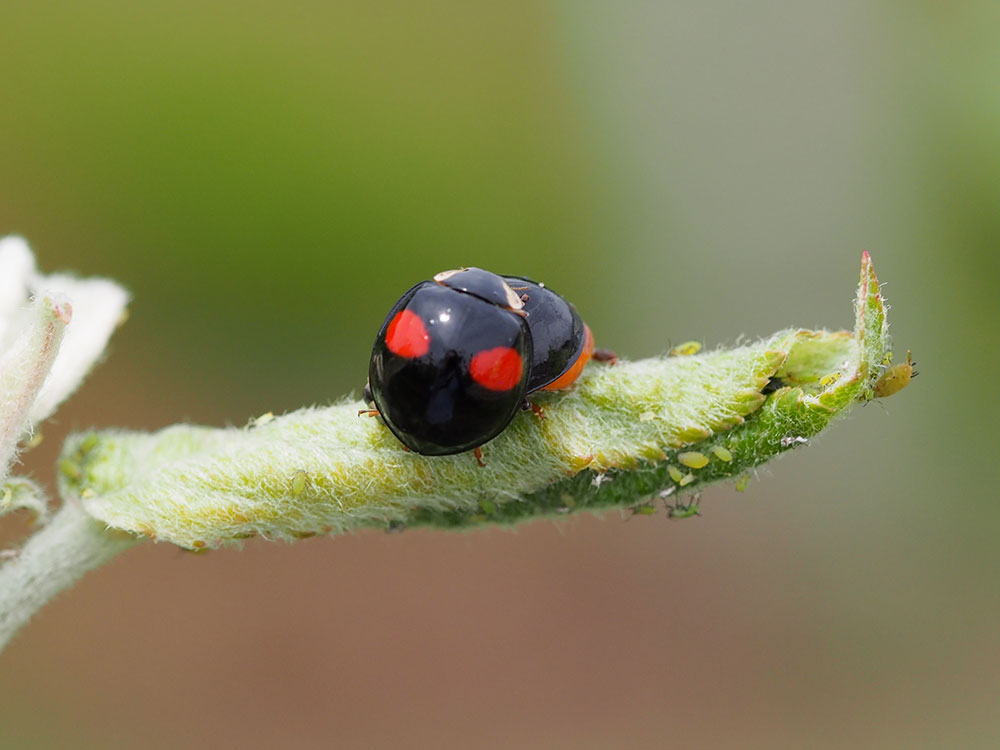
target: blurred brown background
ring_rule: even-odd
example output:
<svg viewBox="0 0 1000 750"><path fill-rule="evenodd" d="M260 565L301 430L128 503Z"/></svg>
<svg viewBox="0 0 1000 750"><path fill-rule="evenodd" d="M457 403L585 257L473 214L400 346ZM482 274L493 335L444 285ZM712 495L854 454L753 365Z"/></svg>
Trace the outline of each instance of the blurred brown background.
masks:
<svg viewBox="0 0 1000 750"><path fill-rule="evenodd" d="M898 358L911 348L923 374L906 392L864 410L776 464L743 494L722 486L703 496L703 517L682 523L614 514L459 535L436 532L378 533L194 555L148 543L96 572L42 611L0 657L0 746L7 748L345 747L526 748L776 747L993 748L1000 744L997 525L996 396L1000 212L1000 6L990 2L533 3L121 3L10 2L0 6L0 232L26 235L44 267L112 276L133 290L132 319L115 337L109 358L45 430L46 441L27 458L28 471L50 485L57 447L68 431L95 425L154 429L182 420L221 426L361 391L373 334L400 291L440 269L468 263L542 279L576 303L603 345L637 358L693 337L713 346L791 325L848 327L861 250L870 249L890 302Z"/></svg>

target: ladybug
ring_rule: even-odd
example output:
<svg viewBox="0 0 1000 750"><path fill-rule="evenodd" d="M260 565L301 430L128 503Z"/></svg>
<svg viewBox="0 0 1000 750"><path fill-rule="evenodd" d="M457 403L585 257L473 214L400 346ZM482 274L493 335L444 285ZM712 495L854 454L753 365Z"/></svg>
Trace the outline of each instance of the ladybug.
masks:
<svg viewBox="0 0 1000 750"><path fill-rule="evenodd" d="M504 430L520 408L530 408L525 396L536 391L566 388L576 380L595 351L592 333L569 302L543 285L523 277L503 276L472 267L443 272L408 289L390 310L374 341L365 396L376 408L359 412L380 415L393 434L410 450L425 455L450 455L474 449L482 465L480 447Z"/></svg>

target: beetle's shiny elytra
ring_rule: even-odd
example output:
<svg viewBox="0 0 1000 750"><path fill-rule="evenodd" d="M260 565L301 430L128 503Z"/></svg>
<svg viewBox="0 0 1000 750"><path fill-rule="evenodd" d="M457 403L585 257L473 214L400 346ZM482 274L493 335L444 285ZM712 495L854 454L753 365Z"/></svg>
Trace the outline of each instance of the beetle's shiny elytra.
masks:
<svg viewBox="0 0 1000 750"><path fill-rule="evenodd" d="M396 302L375 338L369 369L367 394L390 430L411 450L426 455L447 455L477 448L503 431L532 391L568 387L578 376L593 351L593 336L570 303L543 285L521 277L502 277L476 267L444 272L411 288Z"/></svg>
<svg viewBox="0 0 1000 750"><path fill-rule="evenodd" d="M527 297L523 308L532 336L532 350L531 373L527 389L528 393L540 390L556 390L567 387L576 380L593 352L594 344L592 334L572 305L563 298L543 285L521 277L504 277L506 281L514 291Z"/></svg>

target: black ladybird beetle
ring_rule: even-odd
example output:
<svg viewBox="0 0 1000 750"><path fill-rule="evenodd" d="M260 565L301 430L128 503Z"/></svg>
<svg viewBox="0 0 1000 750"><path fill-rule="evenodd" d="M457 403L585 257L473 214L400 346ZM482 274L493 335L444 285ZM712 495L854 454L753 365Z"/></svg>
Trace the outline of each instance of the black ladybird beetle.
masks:
<svg viewBox="0 0 1000 750"><path fill-rule="evenodd" d="M479 447L504 430L532 391L562 389L574 382L593 353L593 335L570 303L543 285L522 277L503 277L475 267L443 272L410 288L391 309L376 337L371 356L366 400L373 401L376 408L367 412L379 416L407 448L424 455L448 455L474 449L481 460Z"/></svg>

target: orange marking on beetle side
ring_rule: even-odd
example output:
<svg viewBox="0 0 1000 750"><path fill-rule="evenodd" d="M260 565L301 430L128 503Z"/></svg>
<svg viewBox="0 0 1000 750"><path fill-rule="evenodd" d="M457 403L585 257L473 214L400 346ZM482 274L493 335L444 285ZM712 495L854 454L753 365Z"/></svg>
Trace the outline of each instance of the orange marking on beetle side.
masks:
<svg viewBox="0 0 1000 750"><path fill-rule="evenodd" d="M590 359L594 349L594 341L592 333L588 326L585 325L585 345L578 358L573 363L568 370L553 382L543 387L541 390L557 390L565 388L571 385L580 375L585 365Z"/></svg>
<svg viewBox="0 0 1000 750"><path fill-rule="evenodd" d="M508 347L497 347L477 353L472 359L469 369L470 375L475 382L488 389L496 391L504 391L512 389L521 381L524 366L521 356L515 349Z"/></svg>
<svg viewBox="0 0 1000 750"><path fill-rule="evenodd" d="M402 310L394 316L386 331L386 344L390 351L402 357L409 358L416 358L424 355L429 351L430 343L430 337L422 321L418 315L409 310Z"/></svg>

